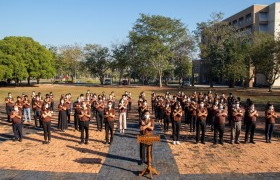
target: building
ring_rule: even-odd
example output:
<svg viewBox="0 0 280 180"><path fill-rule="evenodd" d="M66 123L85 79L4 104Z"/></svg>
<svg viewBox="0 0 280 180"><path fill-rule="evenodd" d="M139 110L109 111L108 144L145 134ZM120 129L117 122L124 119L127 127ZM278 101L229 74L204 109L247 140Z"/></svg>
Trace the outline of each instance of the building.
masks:
<svg viewBox="0 0 280 180"><path fill-rule="evenodd" d="M251 33L258 32L267 32L271 34L276 38L278 35L280 31L280 2L276 2L270 5L258 5L256 4L249 7L231 16L224 20L226 22L237 27L241 31L247 31ZM249 84L250 87L254 86L252 85L259 86L266 85L266 83L265 76L259 73L256 73L255 77ZM280 86L280 79L279 79L277 80L276 80L273 86ZM253 73L252 69L250 69L250 73L252 74Z"/></svg>

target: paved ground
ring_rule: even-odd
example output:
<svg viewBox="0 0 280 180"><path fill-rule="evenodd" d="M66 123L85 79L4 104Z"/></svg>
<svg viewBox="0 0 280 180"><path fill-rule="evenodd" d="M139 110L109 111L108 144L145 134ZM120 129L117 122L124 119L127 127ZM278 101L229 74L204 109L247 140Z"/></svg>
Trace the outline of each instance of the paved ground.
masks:
<svg viewBox="0 0 280 180"><path fill-rule="evenodd" d="M129 115L128 129L125 135L120 135L117 131L115 134L114 143L110 146L104 144L104 132L97 132L95 123L90 126L90 145L78 145L80 133L71 127L63 133L56 130L57 121L53 120L53 139L51 145L44 145L41 143L43 139L43 135L42 131L33 129L33 124L26 124L24 129L25 137L22 143L13 142L9 139L13 137L10 124L6 123L4 114L0 113L0 179L106 179L145 179L138 177L138 173L146 167L145 165L139 166L137 164L139 157L139 146L136 141L136 136L139 132L137 128L137 118L136 113ZM232 145L228 144L215 146L212 145L212 133L207 131L206 145L194 144L194 135L190 133L185 133L185 126L182 127L182 144L175 146L171 144L170 131L165 135L161 132L160 126L156 124L156 129L155 133L161 135L161 142L155 144L153 150L153 164L160 173L155 179L237 179L279 179L280 175L279 152L280 144L277 132L272 144L268 144L264 143L263 132L263 125L259 123L256 138L257 144L248 144ZM226 131L226 139L228 142L229 136L229 128ZM242 132L242 141L244 136Z"/></svg>

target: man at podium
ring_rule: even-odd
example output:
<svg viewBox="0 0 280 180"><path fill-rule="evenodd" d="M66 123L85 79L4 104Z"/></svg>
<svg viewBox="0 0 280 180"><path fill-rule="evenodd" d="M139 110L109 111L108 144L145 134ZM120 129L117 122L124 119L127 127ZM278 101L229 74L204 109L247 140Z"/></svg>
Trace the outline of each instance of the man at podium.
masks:
<svg viewBox="0 0 280 180"><path fill-rule="evenodd" d="M143 115L139 123L140 129L140 134L143 135L151 135L153 134L154 126L154 121L155 120L151 119L150 114L148 110L145 110L143 113ZM140 143L140 160L138 164L141 165L145 162L145 157L146 157L145 153L147 152L147 145Z"/></svg>

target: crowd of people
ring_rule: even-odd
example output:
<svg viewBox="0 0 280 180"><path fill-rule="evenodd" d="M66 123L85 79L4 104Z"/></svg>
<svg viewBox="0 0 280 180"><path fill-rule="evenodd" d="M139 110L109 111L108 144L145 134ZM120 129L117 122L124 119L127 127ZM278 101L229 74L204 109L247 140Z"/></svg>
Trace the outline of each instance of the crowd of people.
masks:
<svg viewBox="0 0 280 180"><path fill-rule="evenodd" d="M151 96L151 103L152 111L155 115L155 119L163 126L164 131L168 131L170 124L172 125L173 144L180 144L180 136L181 124L185 123L189 129L190 132L195 132L195 142L205 144L205 133L207 125L209 125L212 132L214 132L213 139L214 144L218 144L218 135L219 137L219 143L223 145L224 141L223 137L226 123L231 126L231 133L230 144L240 144L240 136L242 124L245 124L245 143L256 143L254 139L254 133L256 128L256 124L259 114L252 100L249 99L242 105L239 97L235 97L231 92L227 98L225 94L220 95L216 93L214 94L210 91L207 93L199 93L193 92L193 94L189 96L180 91L178 93L172 96L168 91L163 95L157 95L154 91ZM265 115L265 139L267 143L271 143L271 139L274 127L277 117L277 113L275 112L274 105L268 102L266 106ZM149 108L147 106L147 101L143 95L140 95L138 103L139 105L139 113L144 110Z"/></svg>
<svg viewBox="0 0 280 180"><path fill-rule="evenodd" d="M151 117L150 113L154 114L155 120L158 124L162 126L163 131L168 131L171 123L173 142L174 145L180 144L180 132L182 123L186 123L187 131L195 132L195 142L205 144L205 135L206 129L208 124L213 133L213 144L224 144L224 134L226 123L230 124L231 130L231 134L230 143L240 144L240 136L242 124L246 126L244 143L255 143L254 134L256 128L256 124L259 114L255 107L254 103L249 99L242 106L240 98L234 96L230 93L228 97L224 94L214 94L210 91L204 94L195 92L189 96L180 91L176 94L172 95L168 92L163 95L157 95L154 91L151 95L150 107L143 91L139 96L138 102L139 126L141 134L151 133L154 126L154 120L150 121ZM125 91L120 100L116 102L114 92L112 92L106 97L105 93L99 94L92 93L88 90L85 94L80 94L74 102L70 93L63 95L59 98L58 111L58 119L57 128L63 132L69 125L72 113L74 117L73 125L76 130L81 132L81 144L88 144L89 138L89 129L90 119L96 119L97 131L102 131L105 125L105 143L109 144L113 142L114 126L115 119L118 119L118 129L121 134L125 133L127 126L127 118L128 114L132 109L132 96L130 92ZM22 141L23 137L22 128L23 122L31 123L31 115L32 111L36 128L42 128L44 132L44 144L50 143L51 139L51 123L55 106L53 93L51 92L43 97L41 93L32 92L30 99L27 95L17 96L15 101L10 92L5 100L7 116L7 121L12 122L15 141ZM277 116L273 104L267 103L265 114L265 139L267 143L271 143L271 139ZM117 114L118 110L118 118L116 118Z"/></svg>
<svg viewBox="0 0 280 180"><path fill-rule="evenodd" d="M96 119L97 129L100 133L103 129L103 125L105 125L106 139L106 144L111 144L113 140L114 123L116 114L116 108L119 112L119 119L118 127L121 134L125 133L125 129L127 128L126 122L128 113L132 108L132 97L130 92L125 91L120 100L116 103L114 92L111 92L107 99L104 92L98 95L94 93L92 93L88 90L85 94L82 94L73 102L71 93L62 94L59 100L58 107L58 119L57 128L63 132L68 128L71 121L71 114L73 114L74 118L73 124L75 129L81 132L81 144L88 144L89 136L89 129L90 119ZM32 92L31 98L29 99L28 95L22 94L22 96L17 96L15 101L11 93L8 93L8 97L5 100L7 117L7 121L12 123L14 135L14 141L22 141L23 138L22 127L24 123L31 123L31 112L33 112L33 116L35 128L41 129L42 128L44 132L44 139L43 144L49 144L51 140L51 122L53 118L54 109L54 97L52 92L51 92L43 97L41 93Z"/></svg>

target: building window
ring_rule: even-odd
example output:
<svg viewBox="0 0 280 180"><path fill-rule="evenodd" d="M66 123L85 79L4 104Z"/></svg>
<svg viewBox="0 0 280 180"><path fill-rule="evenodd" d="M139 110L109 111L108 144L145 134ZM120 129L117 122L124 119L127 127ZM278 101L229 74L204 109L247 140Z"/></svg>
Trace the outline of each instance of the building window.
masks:
<svg viewBox="0 0 280 180"><path fill-rule="evenodd" d="M259 27L259 31L262 32L267 32L268 30L268 24L260 24Z"/></svg>
<svg viewBox="0 0 280 180"><path fill-rule="evenodd" d="M237 25L237 20L234 20L232 23L232 25Z"/></svg>
<svg viewBox="0 0 280 180"><path fill-rule="evenodd" d="M246 22L251 22L252 18L251 12L250 14L247 14L245 18L246 18Z"/></svg>
<svg viewBox="0 0 280 180"><path fill-rule="evenodd" d="M266 12L260 12L259 15L259 21L268 21L268 13Z"/></svg>
<svg viewBox="0 0 280 180"><path fill-rule="evenodd" d="M242 25L244 22L244 18L242 17L240 18L239 19L239 25Z"/></svg>

